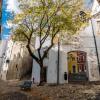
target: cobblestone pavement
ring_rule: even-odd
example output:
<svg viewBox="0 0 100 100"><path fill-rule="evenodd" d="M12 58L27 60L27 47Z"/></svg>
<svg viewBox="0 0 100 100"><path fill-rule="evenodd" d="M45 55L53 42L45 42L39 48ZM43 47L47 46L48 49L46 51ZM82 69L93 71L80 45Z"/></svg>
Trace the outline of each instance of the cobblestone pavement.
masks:
<svg viewBox="0 0 100 100"><path fill-rule="evenodd" d="M49 85L39 86L33 85L32 89L30 90L32 91L21 91L19 87L18 88L18 83L19 85L20 81L10 81L6 82L0 81L0 100L100 100L100 84L96 85L97 84L73 84L75 83L71 84L66 84L57 86L55 85Z"/></svg>

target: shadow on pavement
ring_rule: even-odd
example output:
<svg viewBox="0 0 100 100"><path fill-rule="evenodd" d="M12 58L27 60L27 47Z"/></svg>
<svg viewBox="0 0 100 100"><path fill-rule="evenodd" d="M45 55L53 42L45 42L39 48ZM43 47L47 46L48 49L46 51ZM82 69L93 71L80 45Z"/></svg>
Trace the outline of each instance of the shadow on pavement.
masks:
<svg viewBox="0 0 100 100"><path fill-rule="evenodd" d="M0 100L44 100L42 98L34 96L30 96L24 93L18 92L8 92L10 93L6 93L1 96L0 95Z"/></svg>

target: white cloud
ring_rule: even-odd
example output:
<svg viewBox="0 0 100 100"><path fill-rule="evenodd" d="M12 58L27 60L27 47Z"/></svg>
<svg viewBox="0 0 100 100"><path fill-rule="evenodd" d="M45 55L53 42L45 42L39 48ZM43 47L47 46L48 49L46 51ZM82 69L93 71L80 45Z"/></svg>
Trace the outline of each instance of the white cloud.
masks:
<svg viewBox="0 0 100 100"><path fill-rule="evenodd" d="M2 37L3 39L7 39L11 36L9 35L4 35L3 33Z"/></svg>
<svg viewBox="0 0 100 100"><path fill-rule="evenodd" d="M10 29L13 25L11 22L7 21L7 25Z"/></svg>
<svg viewBox="0 0 100 100"><path fill-rule="evenodd" d="M7 22L3 24L3 27L6 28L10 28L14 25L10 22L8 21L5 21Z"/></svg>
<svg viewBox="0 0 100 100"><path fill-rule="evenodd" d="M17 0L7 0L7 11L12 11L10 12L14 11L15 13L19 13L20 11L18 7L18 3Z"/></svg>

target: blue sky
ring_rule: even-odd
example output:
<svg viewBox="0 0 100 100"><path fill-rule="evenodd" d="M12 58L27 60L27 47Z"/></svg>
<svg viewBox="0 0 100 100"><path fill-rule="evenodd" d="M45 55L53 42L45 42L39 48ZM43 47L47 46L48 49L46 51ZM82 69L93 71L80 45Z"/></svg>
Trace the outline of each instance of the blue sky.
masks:
<svg viewBox="0 0 100 100"><path fill-rule="evenodd" d="M89 8L93 5L92 4L93 0L85 0L85 6Z"/></svg>
<svg viewBox="0 0 100 100"><path fill-rule="evenodd" d="M2 13L2 39L7 39L9 37L10 33L10 26L8 22L7 23L8 19L13 19L13 17L11 13L13 10L16 14L19 10L18 8L18 4L16 0L3 0ZM85 4L87 8L90 4L92 0L85 0Z"/></svg>
<svg viewBox="0 0 100 100"><path fill-rule="evenodd" d="M11 16L11 12L9 11L7 11L7 5L6 0L3 0L2 13L2 37L3 39L7 38L10 32L10 29L7 24L7 20L14 17Z"/></svg>
<svg viewBox="0 0 100 100"><path fill-rule="evenodd" d="M10 33L10 24L8 23L8 19L13 19L13 15L12 12L13 10L16 14L18 12L17 5L17 4L16 0L3 0L2 11L2 30L1 35L2 33L2 39L7 39L9 37Z"/></svg>

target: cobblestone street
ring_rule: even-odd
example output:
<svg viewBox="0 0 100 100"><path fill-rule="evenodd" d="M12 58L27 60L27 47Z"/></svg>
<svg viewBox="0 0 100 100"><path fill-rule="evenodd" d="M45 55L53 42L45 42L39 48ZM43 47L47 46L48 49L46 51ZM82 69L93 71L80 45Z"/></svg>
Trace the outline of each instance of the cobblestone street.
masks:
<svg viewBox="0 0 100 100"><path fill-rule="evenodd" d="M47 86L49 85L39 86L33 85L32 89L30 90L32 91L21 91L19 87L18 88L19 81L14 81L4 82L0 81L0 100L100 100L100 86L99 84L95 85L97 84L87 84L89 83L85 84L66 84L57 86L55 85L51 85Z"/></svg>

